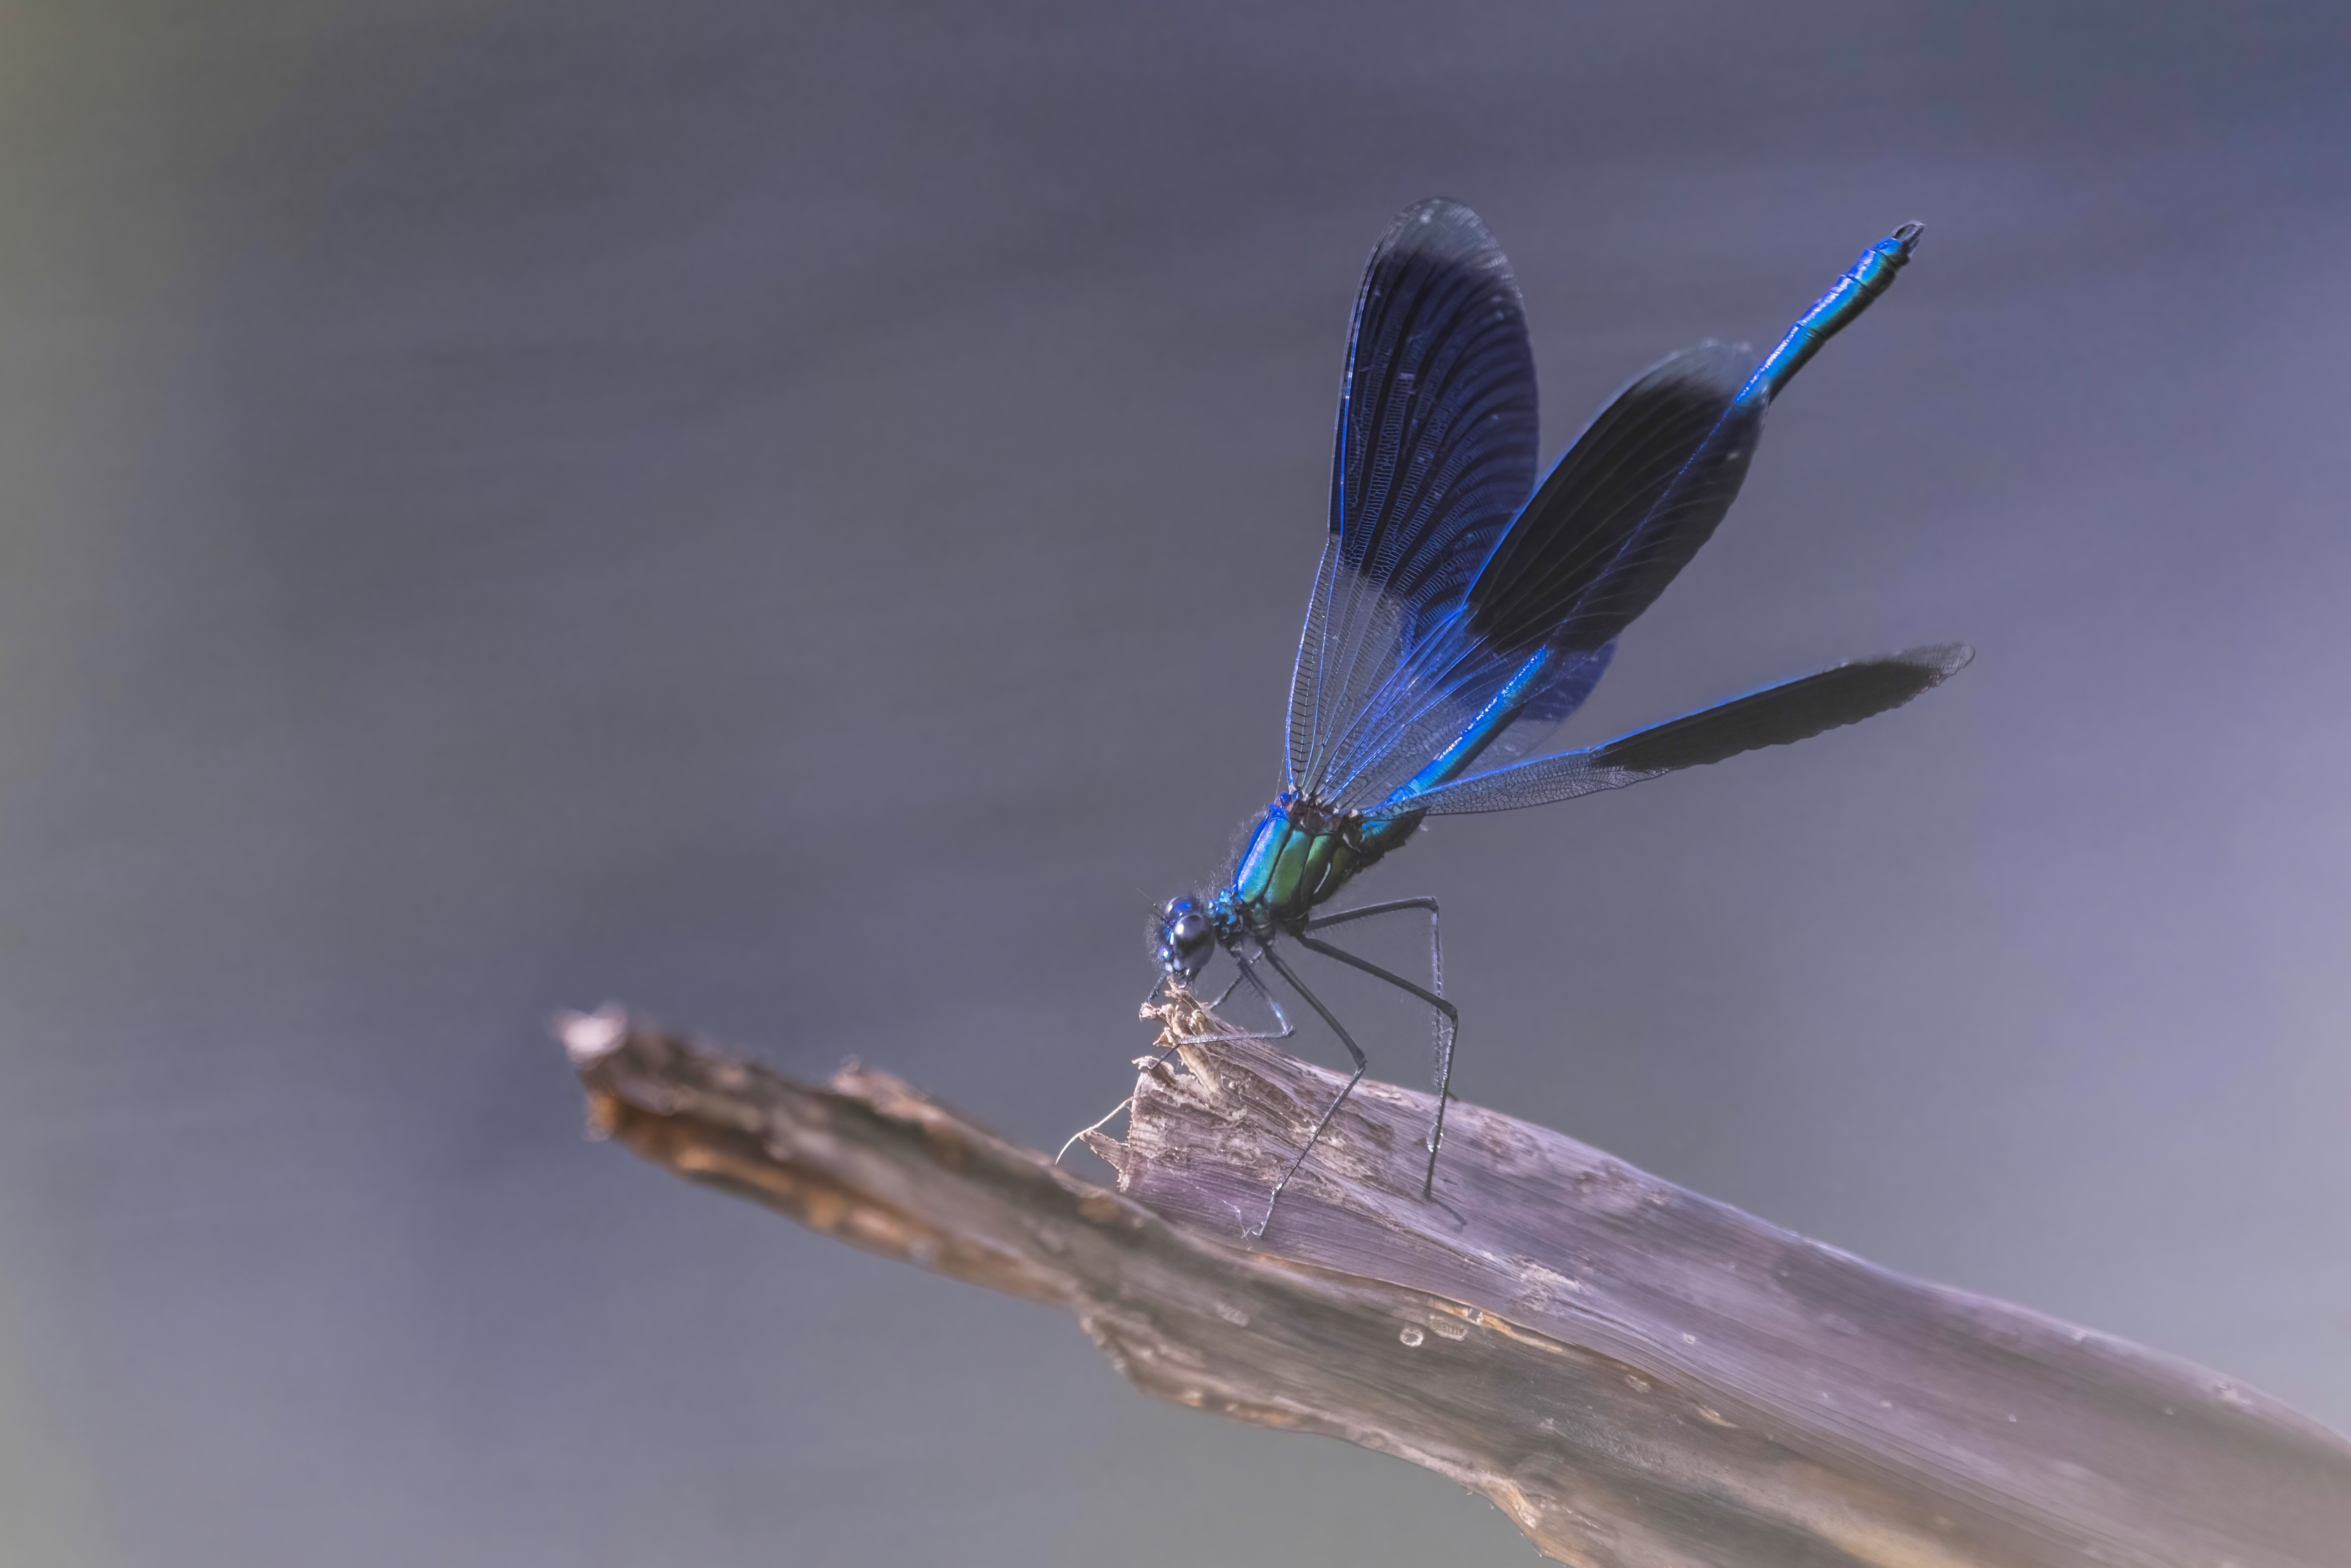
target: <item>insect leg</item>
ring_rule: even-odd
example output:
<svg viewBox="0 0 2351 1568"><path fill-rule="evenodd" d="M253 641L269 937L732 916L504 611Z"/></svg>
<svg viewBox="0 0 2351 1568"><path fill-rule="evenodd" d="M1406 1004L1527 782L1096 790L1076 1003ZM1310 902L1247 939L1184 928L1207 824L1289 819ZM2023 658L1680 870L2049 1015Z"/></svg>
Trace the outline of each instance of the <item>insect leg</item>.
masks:
<svg viewBox="0 0 2351 1568"><path fill-rule="evenodd" d="M1424 910L1430 914L1434 925L1438 910L1438 903L1434 897L1421 896L1384 902L1315 916L1304 922L1302 929L1311 931L1347 923L1362 918L1412 909Z"/></svg>
<svg viewBox="0 0 2351 1568"><path fill-rule="evenodd" d="M1245 1233L1252 1239L1263 1237L1280 1194L1299 1170L1332 1119L1364 1073L1368 1065L1367 1058L1330 1009L1300 979L1270 945L1259 949L1264 959L1322 1018L1349 1052L1354 1063L1354 1071L1317 1123L1304 1146L1271 1188L1266 1214L1254 1229Z"/></svg>
<svg viewBox="0 0 2351 1568"><path fill-rule="evenodd" d="M1283 1040L1295 1033L1295 1027L1275 996L1241 951L1237 940L1228 950L1237 967L1238 976L1217 998L1203 1005L1213 1014L1244 982L1260 995L1280 1027L1273 1032L1244 1031L1233 1034L1201 1037L1205 1040ZM1154 1061L1154 1068L1163 1064L1185 1043L1196 1043L1188 1040L1166 1047ZM1151 996L1160 995L1156 987ZM1260 955L1266 950L1260 946Z"/></svg>
<svg viewBox="0 0 2351 1568"><path fill-rule="evenodd" d="M1271 990L1236 947L1233 956L1241 976L1264 1000L1280 1026L1275 1033L1256 1035L1250 1038L1271 1040L1287 1039L1295 1032L1295 1028ZM1270 959L1270 950L1260 946L1260 954ZM1230 987L1226 994L1230 995Z"/></svg>
<svg viewBox="0 0 2351 1568"><path fill-rule="evenodd" d="M1430 920L1432 988L1440 998L1443 994L1440 915L1437 899L1424 896L1384 902L1313 918L1306 922L1301 929L1310 932L1375 915L1415 909L1426 910ZM1433 1197L1433 1174L1441 1137L1446 1105L1449 1096L1449 1078L1458 1031L1458 1019L1440 1014L1432 1017L1436 1061L1435 1084L1437 1098L1434 1120L1424 1145L1431 1154L1424 1186L1424 1198Z"/></svg>
<svg viewBox="0 0 2351 1568"><path fill-rule="evenodd" d="M1258 993L1266 1003L1280 1028L1270 1033L1249 1032L1224 1038L1262 1040L1284 1040L1295 1032L1295 1027L1275 997L1240 950L1237 941L1228 950L1237 967L1237 977L1217 998L1201 1005L1213 1014L1245 983Z"/></svg>
<svg viewBox="0 0 2351 1568"><path fill-rule="evenodd" d="M1440 1015L1437 1024L1437 1104L1432 1126L1425 1143L1429 1156L1424 1176L1424 1200L1433 1197L1433 1177L1441 1140L1454 1045L1458 1027L1458 1009L1437 991L1428 990L1376 965L1311 936L1301 934L1296 939L1307 948L1346 964L1404 990L1431 1006ZM1441 988L1441 954L1437 945L1435 901L1428 900L1432 924L1432 965L1437 983ZM1384 909L1368 909L1358 913L1381 913Z"/></svg>

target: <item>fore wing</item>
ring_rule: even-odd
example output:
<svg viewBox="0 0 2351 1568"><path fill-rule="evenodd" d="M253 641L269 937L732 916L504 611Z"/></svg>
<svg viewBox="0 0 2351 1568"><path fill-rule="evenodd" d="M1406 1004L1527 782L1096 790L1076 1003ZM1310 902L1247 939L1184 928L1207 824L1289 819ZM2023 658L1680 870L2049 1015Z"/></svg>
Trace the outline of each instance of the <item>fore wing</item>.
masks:
<svg viewBox="0 0 2351 1568"><path fill-rule="evenodd" d="M1469 582L1534 485L1537 441L1535 379L1520 294L1500 249L1474 213L1458 203L1434 199L1408 208L1390 225L1367 265L1353 315L1336 431L1329 530L1295 664L1286 754L1290 788L1311 787L1364 706L1430 632L1458 611Z"/></svg>

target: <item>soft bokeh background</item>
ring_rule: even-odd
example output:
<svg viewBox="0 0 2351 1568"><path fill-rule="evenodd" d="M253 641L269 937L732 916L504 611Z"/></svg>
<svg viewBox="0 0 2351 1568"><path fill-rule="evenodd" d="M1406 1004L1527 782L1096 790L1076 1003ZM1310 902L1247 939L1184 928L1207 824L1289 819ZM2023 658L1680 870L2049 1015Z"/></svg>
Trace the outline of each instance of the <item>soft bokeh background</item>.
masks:
<svg viewBox="0 0 2351 1568"><path fill-rule="evenodd" d="M590 1145L547 1016L615 997L814 1076L853 1052L1047 1145L1123 1092L1149 901L1207 878L1275 784L1287 661L1316 551L1343 322L1364 253L1395 208L1441 192L1486 214L1528 294L1553 447L1630 371L1708 335L1766 341L1894 222L1929 223L1917 264L1782 401L1740 509L1622 650L1584 737L1858 653L1964 636L1978 664L1902 714L1805 745L1536 814L1441 824L1365 887L1442 894L1466 1030L1458 1087L1840 1246L2196 1357L2351 1427L2351 835L2346 482L2351 11L2322 5L994 5L986 7L565 0L18 0L0 12L0 1562L53 1565L1525 1563L1530 1551L1488 1505L1399 1462L1150 1403L1056 1315L859 1255ZM1381 1071L1419 1078L1421 1026L1366 1002Z"/></svg>

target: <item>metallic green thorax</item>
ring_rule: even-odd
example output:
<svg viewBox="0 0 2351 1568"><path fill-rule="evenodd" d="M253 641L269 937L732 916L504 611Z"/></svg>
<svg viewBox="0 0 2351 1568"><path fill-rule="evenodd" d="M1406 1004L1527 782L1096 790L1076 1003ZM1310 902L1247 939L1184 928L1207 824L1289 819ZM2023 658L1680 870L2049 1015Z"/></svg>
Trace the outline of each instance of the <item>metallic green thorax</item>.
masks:
<svg viewBox="0 0 2351 1568"><path fill-rule="evenodd" d="M1211 901L1211 915L1220 926L1243 929L1261 937L1295 926L1360 873L1405 840L1418 825L1418 814L1367 820L1359 813L1336 814L1286 793L1273 801L1254 832L1230 885Z"/></svg>

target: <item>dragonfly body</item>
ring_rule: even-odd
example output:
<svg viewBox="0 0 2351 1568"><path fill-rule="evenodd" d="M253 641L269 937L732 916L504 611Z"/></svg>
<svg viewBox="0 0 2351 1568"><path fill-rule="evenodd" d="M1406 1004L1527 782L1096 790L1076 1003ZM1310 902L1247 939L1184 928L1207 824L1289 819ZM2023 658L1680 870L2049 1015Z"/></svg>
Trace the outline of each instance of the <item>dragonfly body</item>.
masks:
<svg viewBox="0 0 2351 1568"><path fill-rule="evenodd" d="M1251 964L1263 960L1311 1005L1349 1050L1359 1080L1368 1061L1340 1021L1300 979L1280 951L1289 942L1374 975L1429 1004L1438 1015L1437 1101L1423 1195L1432 1192L1458 1012L1443 997L1435 901L1418 897L1326 914L1326 904L1433 816L1511 809L1611 789L1813 734L1894 707L1955 672L1970 654L1956 643L1857 662L1780 684L1580 751L1544 752L1550 732L1582 703L1610 663L1617 636L1665 588L1727 512L1751 459L1766 409L1818 348L1880 296L1910 256L1919 228L1908 224L1865 253L1751 371L1738 351L1710 343L1663 361L1621 392L1536 485L1533 373L1520 301L1502 255L1474 214L1454 203L1425 202L1400 215L1372 256L1356 304L1338 419L1330 528L1293 674L1285 788L1266 810L1221 890L1170 900L1159 915L1156 955L1169 984L1189 984L1221 950L1290 1026ZM1363 917L1422 910L1431 925L1431 986L1425 988L1332 946L1315 932ZM1266 1218L1330 1119L1327 1111L1270 1197Z"/></svg>

